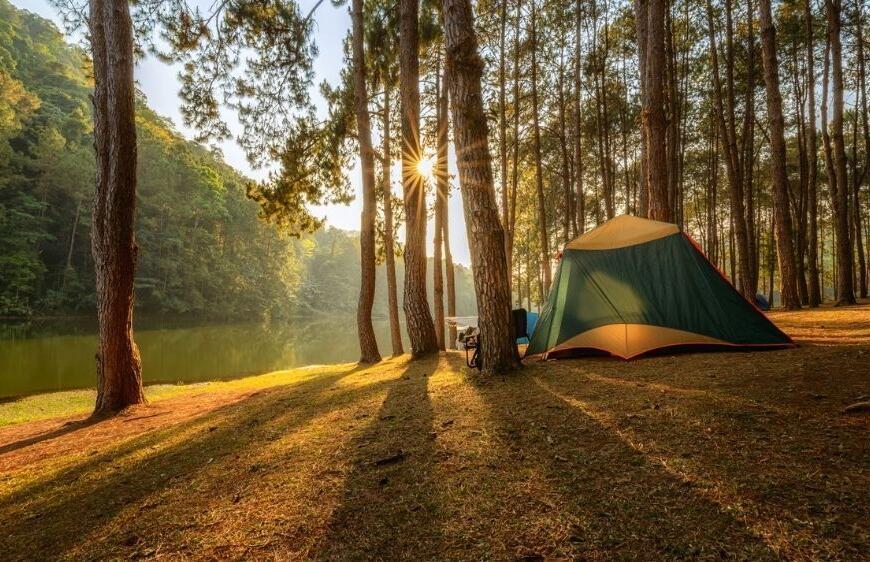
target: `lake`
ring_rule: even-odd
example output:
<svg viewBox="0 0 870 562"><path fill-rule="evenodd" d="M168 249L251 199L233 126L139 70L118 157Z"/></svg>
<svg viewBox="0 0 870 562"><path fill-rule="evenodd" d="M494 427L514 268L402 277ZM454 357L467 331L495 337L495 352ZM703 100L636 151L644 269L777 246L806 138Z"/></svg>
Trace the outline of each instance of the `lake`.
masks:
<svg viewBox="0 0 870 562"><path fill-rule="evenodd" d="M225 379L314 364L353 362L359 358L356 318L351 316L258 323L181 323L177 320L147 319L138 320L135 336L141 350L144 383L186 383ZM0 323L0 399L51 391L95 387L96 321L91 319L34 320L26 323ZM389 321L384 319L373 322L382 355L391 355Z"/></svg>

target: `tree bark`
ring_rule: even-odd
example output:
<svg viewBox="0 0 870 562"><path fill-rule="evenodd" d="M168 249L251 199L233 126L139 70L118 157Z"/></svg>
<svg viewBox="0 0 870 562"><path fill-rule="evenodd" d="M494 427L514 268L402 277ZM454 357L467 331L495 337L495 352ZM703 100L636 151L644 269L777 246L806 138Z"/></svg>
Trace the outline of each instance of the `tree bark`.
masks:
<svg viewBox="0 0 870 562"><path fill-rule="evenodd" d="M787 309L796 309L800 308L796 285L796 272L789 197L788 180L786 170L786 152L784 136L784 122L779 80L775 30L772 20L770 0L759 0L760 31L770 138L774 220L776 227L776 242L781 281L781 293L783 306Z"/></svg>
<svg viewBox="0 0 870 562"><path fill-rule="evenodd" d="M855 244L854 249L857 259L857 271L854 276L858 286L858 291L862 299L867 296L867 287L866 264L864 252L863 233L861 210L861 174L857 172L859 168L857 147L858 143L858 114L853 114L852 145L850 162L852 171L851 178L852 190L851 194L852 200L851 213L852 233Z"/></svg>
<svg viewBox="0 0 870 562"><path fill-rule="evenodd" d="M647 167L649 196L648 218L671 223L673 219L668 197L668 174L666 138L667 121L664 106L664 81L665 59L664 42L665 0L648 0L646 79L647 97L643 112L644 126L648 143L647 152Z"/></svg>
<svg viewBox="0 0 870 562"><path fill-rule="evenodd" d="M804 8L806 39L806 49L808 116L808 125L806 137L808 164L808 212L809 216L808 265L808 277L809 303L810 307L817 307L822 301L818 265L819 260L818 253L818 189L817 185L818 175L818 151L816 127L814 50L813 41L813 16L809 0L804 0Z"/></svg>
<svg viewBox="0 0 870 562"><path fill-rule="evenodd" d="M366 77L366 66L364 44L363 0L352 0L352 50L354 94L354 107L362 173L362 200L360 243L360 263L361 271L360 290L357 311L357 323L361 363L372 363L380 361L381 357L378 349L371 318L375 292L376 261L375 250L375 225L376 203L374 165L374 153L371 136Z"/></svg>
<svg viewBox="0 0 870 562"><path fill-rule="evenodd" d="M649 141L647 137L647 130L645 114L646 109L649 105L647 80L648 20L648 0L634 0L636 29L636 40L638 48L638 60L640 95L641 108L643 112L640 135L640 168L638 181L639 185L639 202L638 215L643 216L648 216L649 195L648 172L648 149Z"/></svg>
<svg viewBox="0 0 870 562"><path fill-rule="evenodd" d="M384 244L388 302L392 350L393 357L404 354L398 309L398 296L395 260L394 233L392 201L391 166L392 162L391 133L390 125L391 105L391 89L389 77L384 76L384 94L382 128L382 154L383 158L382 171L382 193L384 216Z"/></svg>
<svg viewBox="0 0 870 562"><path fill-rule="evenodd" d="M839 0L826 0L825 4L828 24L832 73L832 94L833 106L831 120L835 181L831 181L835 226L837 243L836 247L837 259L839 267L838 276L837 305L855 304L853 277L853 264L852 247L849 230L848 195L849 188L843 127L844 95L842 50L841 37L841 4Z"/></svg>
<svg viewBox="0 0 870 562"><path fill-rule="evenodd" d="M520 78L519 74L520 50L519 46L522 0L517 0L514 35L512 41L513 45L513 82L512 86L513 110L513 140L511 190L508 203L509 209L507 213L508 220L503 226L505 230L505 239L506 259L509 271L513 271L513 257L516 216L516 207L519 179L519 158L520 136L519 132L520 112Z"/></svg>
<svg viewBox="0 0 870 562"><path fill-rule="evenodd" d="M535 182L538 210L538 228L541 257L541 267L543 275L543 290L545 294L549 292L552 276L551 272L549 243L545 195L544 196L541 144L537 82L537 41L536 18L537 8L533 0L531 8L531 89L533 120L533 147L535 162Z"/></svg>
<svg viewBox="0 0 870 562"><path fill-rule="evenodd" d="M718 59L718 49L714 24L712 5L708 0L707 5L708 28L711 56L714 97L719 128L724 133L726 154L726 171L728 180L730 208L734 232L739 274L735 278L735 283L745 298L753 303L754 293L748 279L751 270L749 258L750 254L746 227L741 157L736 136L736 125L733 71L733 26L731 20L730 0L726 0L726 36L727 40L726 59L727 109L724 105Z"/></svg>
<svg viewBox="0 0 870 562"><path fill-rule="evenodd" d="M792 77L795 114L797 155L798 162L799 180L796 185L792 183L793 192L792 196L794 220L796 225L796 251L797 285L799 298L802 305L809 305L809 293L806 273L805 260L807 248L808 176L808 160L805 141L806 129L806 121L803 109L803 91L800 81L797 41L793 39L791 47L792 63Z"/></svg>
<svg viewBox="0 0 870 562"><path fill-rule="evenodd" d="M493 185L486 121L481 90L483 64L478 52L470 0L442 0L450 93L459 173L476 291L481 337L481 358L484 371L490 373L504 372L519 367L512 316L507 265L504 252L504 234L499 220Z"/></svg>
<svg viewBox="0 0 870 562"><path fill-rule="evenodd" d="M562 184L564 200L563 219L563 241L566 245L571 239L572 233L572 224L574 213L573 209L574 198L573 183L571 179L571 167L568 149L566 114L566 104L564 86L564 66L560 60L558 86L558 105L559 139L561 156Z"/></svg>
<svg viewBox="0 0 870 562"><path fill-rule="evenodd" d="M822 82L822 97L820 107L822 142L825 166L829 186L836 182L836 175L833 160L833 153L828 120L829 107L828 104L830 76L830 36L825 34L826 41L824 50ZM836 247L833 242L834 238L833 233L835 229L832 224L832 271L834 297L836 301L837 296L836 273ZM822 289L824 292L824 274L822 274ZM822 254L824 257L824 243L822 243Z"/></svg>
<svg viewBox="0 0 870 562"><path fill-rule="evenodd" d="M861 102L860 111L864 145L865 159L862 175L862 180L866 181L870 176L870 118L868 118L868 109L866 79L866 69L863 28L863 7L858 5L856 16L856 52L858 67L858 89L860 93ZM860 296L865 299L868 295L868 286L866 257L864 253L866 244L860 250L861 275L860 279ZM857 181L856 186L856 213L858 217L862 217L860 202L860 187L863 181Z"/></svg>
<svg viewBox="0 0 870 562"><path fill-rule="evenodd" d="M96 291L99 328L99 343L96 357L97 375L97 395L94 416L102 416L117 412L131 405L145 403L141 374L141 361L139 351L133 337L134 278L138 251L134 234L136 191L137 146L135 123L135 106L133 32L128 0L89 0L89 23L94 75L94 132L96 155L96 177L91 242L96 275Z"/></svg>
<svg viewBox="0 0 870 562"><path fill-rule="evenodd" d="M425 250L427 217L425 199L425 184L417 168L422 155L419 136L420 108L419 91L419 59L418 0L399 0L400 22L400 75L402 151L401 157L406 229L404 297L404 308L412 355L416 357L433 353L438 349L435 330L426 295L426 255Z"/></svg>
<svg viewBox="0 0 870 562"><path fill-rule="evenodd" d="M447 294L447 315L451 317L456 317L456 311L455 271L450 247L449 230L449 206L445 205L444 209L443 232L443 240L445 261ZM448 338L447 347L451 349L456 349L456 343L457 333L455 324L451 324L448 328ZM445 195L445 199L449 199L449 182L446 187L447 191ZM445 169L448 169L447 161L445 161Z"/></svg>
<svg viewBox="0 0 870 562"><path fill-rule="evenodd" d="M582 234L585 230L586 213L585 206L584 173L582 134L582 17L582 0L577 0L575 8L575 38L576 44L575 53L574 102L574 162L575 168L574 173L576 205L576 234Z"/></svg>
<svg viewBox="0 0 870 562"><path fill-rule="evenodd" d="M746 6L747 16L747 58L746 85L743 130L742 138L743 160L742 166L744 181L745 215L747 238L747 243L749 254L749 270L744 280L750 286L745 290L751 294L753 300L758 288L758 239L756 232L754 170L755 152L755 124L756 120L755 109L755 79L756 71L753 0L747 0Z"/></svg>
<svg viewBox="0 0 870 562"><path fill-rule="evenodd" d="M436 197L434 213L435 230L434 235L433 270L433 283L436 335L439 350L445 350L444 333L445 318L444 309L444 287L442 271L442 259L443 235L445 227L444 212L447 202L447 194L448 172L446 164L448 145L448 107L446 64L445 65L443 82L440 73L440 69L436 67L437 131L437 157L435 174L436 184Z"/></svg>
<svg viewBox="0 0 870 562"><path fill-rule="evenodd" d="M499 21L499 55L498 84L499 154L500 174L502 223L505 230L510 221L510 215L507 173L507 128L506 105L506 61L505 48L507 17L507 6L508 0L500 0L499 9L500 14Z"/></svg>

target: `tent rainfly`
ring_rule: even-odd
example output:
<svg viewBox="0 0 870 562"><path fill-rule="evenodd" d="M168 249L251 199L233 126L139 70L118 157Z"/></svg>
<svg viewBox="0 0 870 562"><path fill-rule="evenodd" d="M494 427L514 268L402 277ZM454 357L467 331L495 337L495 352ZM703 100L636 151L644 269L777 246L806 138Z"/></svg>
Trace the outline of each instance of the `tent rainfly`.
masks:
<svg viewBox="0 0 870 562"><path fill-rule="evenodd" d="M666 348L778 348L794 346L792 340L780 330L758 309L741 296L725 277L710 263L696 244L675 225L624 215L607 222L573 240L565 247L556 277L526 353L551 358L585 354L607 354L628 359Z"/></svg>

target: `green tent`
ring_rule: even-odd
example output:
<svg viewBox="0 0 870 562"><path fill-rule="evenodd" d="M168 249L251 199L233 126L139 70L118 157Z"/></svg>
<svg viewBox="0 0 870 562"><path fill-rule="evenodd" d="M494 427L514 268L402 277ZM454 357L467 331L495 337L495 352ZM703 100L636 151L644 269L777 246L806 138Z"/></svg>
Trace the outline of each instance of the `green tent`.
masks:
<svg viewBox="0 0 870 562"><path fill-rule="evenodd" d="M725 277L709 262L695 243L675 225L625 215L615 218L577 238L565 247L557 274L526 353L552 358L589 353L604 353L627 359L665 348L709 348L713 347L768 348L794 346L792 340L780 330L758 309L741 296Z"/></svg>

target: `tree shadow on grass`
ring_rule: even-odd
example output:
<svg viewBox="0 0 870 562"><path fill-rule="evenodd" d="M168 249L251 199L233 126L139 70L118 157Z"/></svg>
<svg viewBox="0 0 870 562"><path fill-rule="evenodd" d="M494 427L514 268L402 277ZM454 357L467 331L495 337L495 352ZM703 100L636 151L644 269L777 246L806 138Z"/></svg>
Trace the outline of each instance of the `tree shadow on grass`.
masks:
<svg viewBox="0 0 870 562"><path fill-rule="evenodd" d="M46 431L33 436L0 446L0 455L13 452L30 446L61 437L93 425L100 421L90 417L85 419L70 421L52 430Z"/></svg>
<svg viewBox="0 0 870 562"><path fill-rule="evenodd" d="M735 557L741 559L775 559L777 555L764 540L685 481L665 470L588 414L558 398L537 383L532 372L482 381L477 388L495 423L507 460L514 468L512 480L504 483L504 487L511 490L512 521L493 521L493 531L503 535L503 543L517 556L569 558L631 558L654 559Z"/></svg>
<svg viewBox="0 0 870 562"><path fill-rule="evenodd" d="M438 357L416 360L410 369L390 386L386 397L377 415L365 430L352 441L347 452L353 459L340 502L326 526L325 537L320 540L312 557L320 559L346 560L351 559L435 559L440 553L440 533L435 521L439 517L440 503L433 471L437 454L433 429L433 412L428 393L429 378L438 365Z"/></svg>
<svg viewBox="0 0 870 562"><path fill-rule="evenodd" d="M867 486L859 483L867 455L866 425L782 408L772 400L739 399L714 392L692 391L655 384L638 384L611 377L579 377L568 368L555 368L554 376L542 376L537 381L542 389L573 407L586 411L657 463L715 499L722 508L730 511L770 540L783 555L814 558L859 557L867 548L868 535L860 523L869 517Z"/></svg>
<svg viewBox="0 0 870 562"><path fill-rule="evenodd" d="M254 453L302 426L309 421L368 393L375 393L385 382L344 390L337 384L359 368L314 377L304 382L261 391L243 400L189 421L133 438L119 446L23 487L0 500L0 521L4 522L0 550L8 558L54 558L79 549L74 556L90 558L126 556L141 544L154 545L197 525L196 514L182 505L185 494L194 508L228 492L238 480L256 479L259 471L278 470L282 467L255 466L248 461ZM167 505L153 504L168 492L180 492L180 504ZM211 478L205 481L199 476L207 471ZM176 507L180 513L181 519L172 515ZM149 512L160 513L163 517L155 518Z"/></svg>

